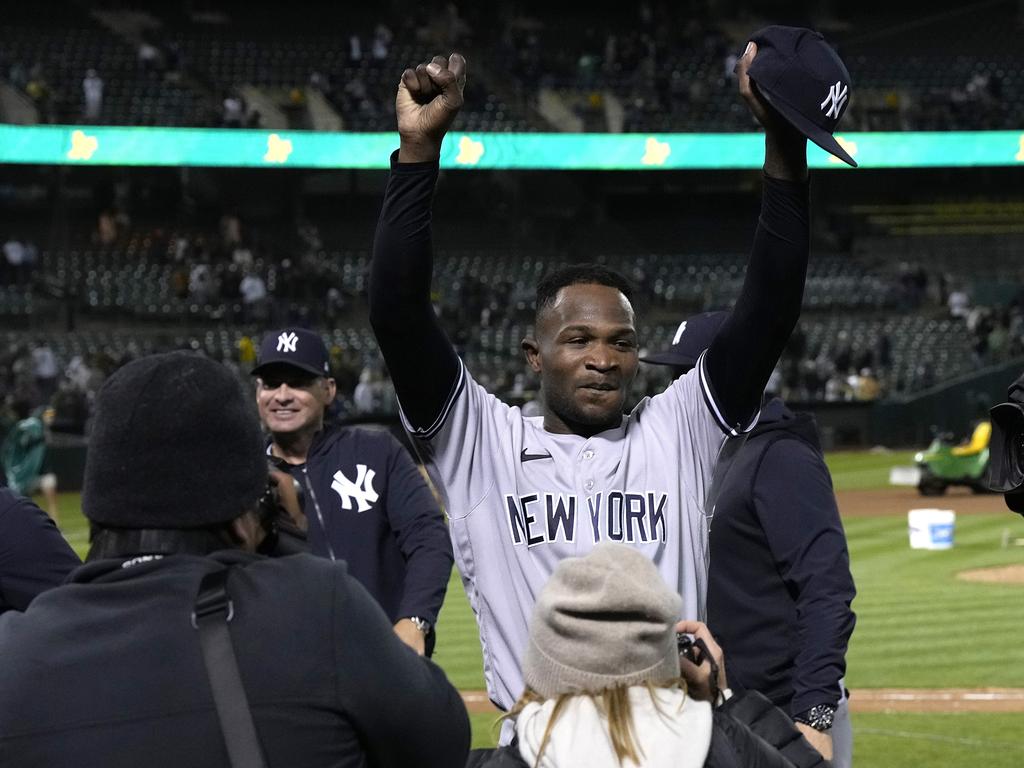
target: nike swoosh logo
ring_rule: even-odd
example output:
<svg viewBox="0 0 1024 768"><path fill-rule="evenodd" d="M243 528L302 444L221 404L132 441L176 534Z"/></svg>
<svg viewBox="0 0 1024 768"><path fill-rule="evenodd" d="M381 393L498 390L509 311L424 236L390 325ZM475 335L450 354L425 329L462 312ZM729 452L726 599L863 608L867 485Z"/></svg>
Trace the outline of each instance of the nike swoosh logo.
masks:
<svg viewBox="0 0 1024 768"><path fill-rule="evenodd" d="M521 452L521 462L523 463L534 460L547 459L551 459L552 457L551 453L541 454L529 454L526 448L523 448Z"/></svg>

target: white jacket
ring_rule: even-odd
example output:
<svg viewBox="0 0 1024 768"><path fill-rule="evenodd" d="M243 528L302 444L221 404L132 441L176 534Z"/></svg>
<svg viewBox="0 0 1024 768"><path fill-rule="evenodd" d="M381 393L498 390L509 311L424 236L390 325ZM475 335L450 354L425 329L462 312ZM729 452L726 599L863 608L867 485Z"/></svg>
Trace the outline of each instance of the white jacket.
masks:
<svg viewBox="0 0 1024 768"><path fill-rule="evenodd" d="M629 760L619 763L609 736L607 719L590 696L576 695L566 705L556 722L540 763L541 768L566 768L580 766L592 768L697 768L703 766L710 746L712 727L712 711L709 703L694 700L677 688L655 689L656 706L646 685L629 688L635 742L642 751L640 764ZM534 703L527 705L516 720L520 754L532 768L536 764L537 754L555 704L553 699L540 704Z"/></svg>

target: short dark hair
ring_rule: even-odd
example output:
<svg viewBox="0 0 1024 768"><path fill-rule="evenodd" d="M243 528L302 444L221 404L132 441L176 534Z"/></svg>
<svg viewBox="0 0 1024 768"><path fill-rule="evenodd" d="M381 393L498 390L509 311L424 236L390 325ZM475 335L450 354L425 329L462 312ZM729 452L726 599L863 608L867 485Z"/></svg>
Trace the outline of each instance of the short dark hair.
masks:
<svg viewBox="0 0 1024 768"><path fill-rule="evenodd" d="M176 554L203 556L225 549L238 548L237 537L232 530L232 521L197 528L183 529L129 529L109 526L90 521L90 549L85 561L90 562L100 559L121 558L150 555L162 556Z"/></svg>
<svg viewBox="0 0 1024 768"><path fill-rule="evenodd" d="M620 291L632 303L633 286L625 276L610 268L595 263L581 263L561 267L545 275L538 283L536 289L536 309L538 313L545 307L553 303L561 289L570 285L585 284L595 284L611 287Z"/></svg>

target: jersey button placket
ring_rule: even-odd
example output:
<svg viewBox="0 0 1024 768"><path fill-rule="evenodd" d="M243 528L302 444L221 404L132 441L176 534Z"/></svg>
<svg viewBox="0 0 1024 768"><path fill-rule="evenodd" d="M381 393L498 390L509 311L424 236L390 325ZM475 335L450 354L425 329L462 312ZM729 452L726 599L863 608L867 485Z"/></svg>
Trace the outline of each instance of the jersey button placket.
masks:
<svg viewBox="0 0 1024 768"><path fill-rule="evenodd" d="M583 450L580 455L584 466L585 474L591 474L591 466L585 464L593 460L596 451L588 447ZM595 482L592 477L587 477L584 482L583 485L584 490L589 493L595 487Z"/></svg>

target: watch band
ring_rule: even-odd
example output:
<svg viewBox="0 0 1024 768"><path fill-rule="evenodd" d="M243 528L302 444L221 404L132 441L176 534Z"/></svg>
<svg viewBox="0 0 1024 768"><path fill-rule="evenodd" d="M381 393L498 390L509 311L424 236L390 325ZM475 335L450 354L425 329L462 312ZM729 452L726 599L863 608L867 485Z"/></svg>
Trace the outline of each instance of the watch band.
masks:
<svg viewBox="0 0 1024 768"><path fill-rule="evenodd" d="M832 728L836 710L836 706L829 704L818 704L794 716L794 722L806 724L818 731L826 731Z"/></svg>

